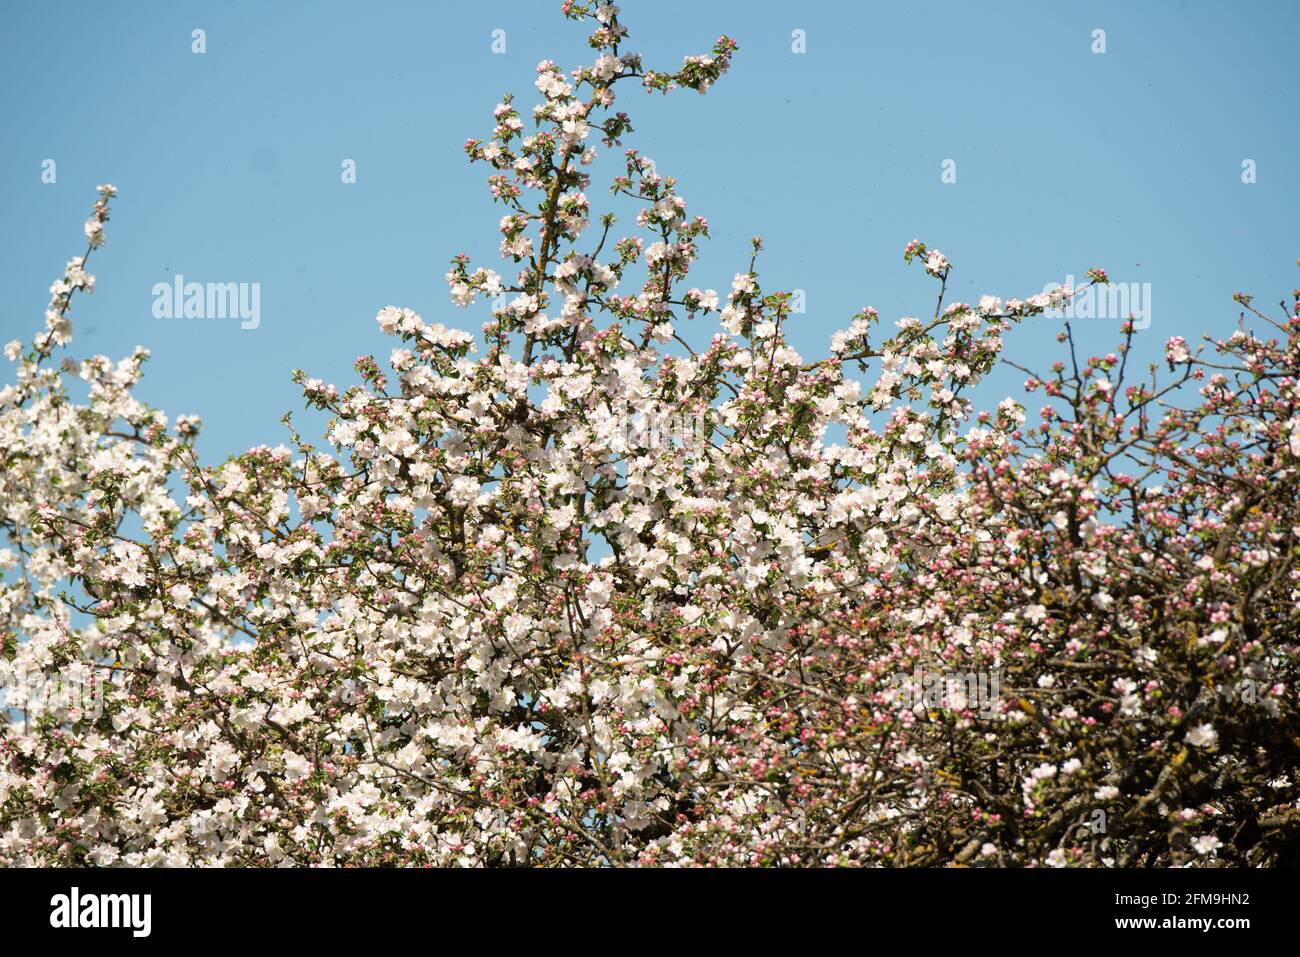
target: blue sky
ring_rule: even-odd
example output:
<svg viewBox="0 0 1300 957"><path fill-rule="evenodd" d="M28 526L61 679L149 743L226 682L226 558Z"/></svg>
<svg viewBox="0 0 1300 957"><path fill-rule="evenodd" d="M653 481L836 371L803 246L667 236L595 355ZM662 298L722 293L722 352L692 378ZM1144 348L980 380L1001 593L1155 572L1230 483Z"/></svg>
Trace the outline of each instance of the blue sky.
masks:
<svg viewBox="0 0 1300 957"><path fill-rule="evenodd" d="M1234 290L1273 304L1299 282L1300 142L1294 50L1300 4L935 2L929 4L626 1L622 16L649 64L673 67L726 31L741 44L731 72L707 95L648 96L630 89L619 98L637 130L624 141L651 156L713 229L693 284L723 290L747 261L749 236L766 237L760 268L765 289L804 289L808 313L796 317L790 337L811 358L861 305L875 304L886 321L932 309L933 282L901 261L903 244L917 236L954 261L953 295L970 302L983 293L1025 296L1098 265L1118 281L1151 283L1151 321L1138 355L1154 360L1169 335L1225 334L1235 322ZM558 0L473 3L149 2L105 6L86 2L10 4L0 36L0 341L32 335L63 262L82 248L81 228L100 182L119 186L106 247L95 255L96 293L74 305L75 353L125 356L137 342L154 350L139 396L171 413L203 416L207 459L286 438L279 416L302 405L292 367L346 386L357 355L390 351L373 318L383 305L409 306L431 320L476 330L487 314L452 307L442 275L456 252L511 274L496 254L498 209L460 148L467 137L484 135L501 94L512 90L531 106L535 63L550 57L566 68L591 60L583 29L560 16ZM154 319L152 287L179 272L189 281L261 283L261 326L252 331L227 322ZM1059 323L1043 319L1009 337L1007 356L1046 366ZM1118 322L1095 320L1078 326L1085 351L1106 352L1118 339ZM602 179L589 190L595 211L610 207ZM340 182L343 160L356 160L357 183ZM206 31L206 54L190 52L193 29ZM43 160L57 161L57 182L41 183ZM956 161L957 182L941 183L941 163ZM506 31L506 53L491 52L494 29ZM791 52L793 30L806 32L806 53ZM1257 182L1242 183L1243 160L1255 161ZM1106 53L1092 53L1095 29L1105 30Z"/></svg>

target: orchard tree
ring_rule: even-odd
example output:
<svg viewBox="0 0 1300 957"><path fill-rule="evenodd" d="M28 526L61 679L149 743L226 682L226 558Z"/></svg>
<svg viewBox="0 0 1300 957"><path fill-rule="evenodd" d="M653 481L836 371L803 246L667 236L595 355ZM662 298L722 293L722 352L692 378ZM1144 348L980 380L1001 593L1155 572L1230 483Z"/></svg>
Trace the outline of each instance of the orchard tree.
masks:
<svg viewBox="0 0 1300 957"><path fill-rule="evenodd" d="M488 133L465 144L499 205L503 274L456 256L446 277L454 304L492 303L479 336L389 306L377 314L392 354L358 361L359 384L343 390L296 372L307 402L330 420L323 443L304 440L287 416L287 443L205 466L196 454L197 420L153 410L132 396L147 356L71 358L71 301L94 287L86 261L102 243L114 188L103 186L86 230L90 246L56 281L42 331L5 349L17 375L0 393L1 675L10 710L0 735L0 864L65 865L1270 865L1300 862L1300 728L1295 701L1300 533L1300 308L1271 317L1241 294L1242 326L1226 341L1168 342L1166 378L1130 367L1131 323L1111 355L1079 357L1067 322L1059 363L1025 371L1025 396L979 412L968 395L1001 359L1006 334L1080 292L948 302L949 260L915 240L903 252L937 283L934 312L885 327L868 306L811 361L787 343L791 294L762 288L753 257L722 292L689 284L708 225L647 156L628 148L611 191L639 209L633 224L590 209L591 164L633 132L615 93L705 91L728 70L737 45L727 37L668 71L643 64L614 5L565 2L565 16L592 24L593 63L570 71L539 63L531 109L503 97ZM688 321L717 327L703 352L681 335Z"/></svg>

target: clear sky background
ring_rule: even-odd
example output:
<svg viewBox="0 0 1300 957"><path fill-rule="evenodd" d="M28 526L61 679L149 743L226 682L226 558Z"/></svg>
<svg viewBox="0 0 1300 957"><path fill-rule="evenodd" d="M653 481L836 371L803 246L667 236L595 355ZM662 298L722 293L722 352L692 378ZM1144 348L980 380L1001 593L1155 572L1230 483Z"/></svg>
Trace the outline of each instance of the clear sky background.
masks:
<svg viewBox="0 0 1300 957"><path fill-rule="evenodd" d="M1267 306L1300 284L1300 114L1294 46L1300 31L1300 4L1288 2L926 3L625 0L622 17L649 66L674 68L726 31L741 44L731 72L707 95L648 96L629 84L619 101L637 130L626 139L679 179L689 212L708 216L714 230L692 283L725 291L747 261L749 236L768 241L759 267L765 289L804 289L808 308L790 331L795 347L811 358L867 303L889 321L933 309L933 282L901 260L903 244L916 236L952 259L954 297L1024 296L1100 265L1117 281L1151 283L1151 321L1139 355L1154 360L1169 335L1227 334L1237 319L1233 291L1252 291ZM288 374L296 366L344 388L356 356L392 348L373 320L383 305L409 306L431 320L477 331L488 307L454 308L442 276L456 252L513 276L497 254L499 208L490 202L484 165L467 163L461 145L491 129L491 109L508 90L531 108L535 63L549 57L567 69L592 60L584 28L561 17L558 0L478 2L6 2L0 20L0 341L32 337L62 264L84 247L81 230L99 182L119 186L106 247L94 255L95 294L74 304L75 354L127 355L138 342L154 352L138 396L170 413L202 415L206 459L286 438L279 416L303 403ZM189 281L261 283L261 324L154 319L152 287L179 272ZM1008 357L1046 366L1060 322L1038 320L1009 338ZM1079 323L1085 350L1103 353L1119 340L1118 321ZM609 207L607 175L589 190L595 213ZM41 183L43 160L57 161L57 183ZM191 53L193 29L206 30L206 54ZM343 160L356 160L357 183L341 183ZM943 160L956 161L957 183L941 183ZM791 52L794 29L806 31L806 54ZM1256 161L1257 183L1242 183L1244 159ZM491 52L494 29L506 31L506 53ZM1106 53L1092 53L1093 30L1105 30Z"/></svg>

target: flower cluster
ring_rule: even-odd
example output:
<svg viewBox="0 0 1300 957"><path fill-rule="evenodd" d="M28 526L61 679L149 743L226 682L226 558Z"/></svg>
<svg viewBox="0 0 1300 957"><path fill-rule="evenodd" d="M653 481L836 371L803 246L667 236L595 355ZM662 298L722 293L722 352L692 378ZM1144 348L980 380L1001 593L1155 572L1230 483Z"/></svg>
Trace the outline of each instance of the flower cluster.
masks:
<svg viewBox="0 0 1300 957"><path fill-rule="evenodd" d="M588 167L632 129L614 91L706 90L727 70L737 45L725 36L674 71L645 68L613 4L565 2L565 15L592 23L593 63L567 72L548 60L537 67L538 106L524 114L505 96L488 135L465 144L498 204L504 275L458 255L445 275L454 305L493 300L480 338L387 306L376 321L394 341L389 359L359 358L359 383L343 389L295 372L308 404L329 416L325 447L298 435L211 466L196 456L197 419L169 419L132 396L148 352L45 364L71 337L71 295L94 287L83 257L69 264L33 344L5 348L17 376L0 393L0 687L55 677L96 684L95 709L72 697L0 725L0 865L1151 865L1295 863L1300 852L1300 722L1294 694L1300 624L1300 313L1271 318L1241 300L1268 339L1247 327L1194 353L1180 337L1166 347L1174 381L1162 385L1129 369L1132 327L1114 353L1026 368L1026 399L978 412L967 395L997 364L1011 330L1075 293L945 304L949 259L915 240L905 250L941 288L932 316L902 318L884 339L876 309L864 307L821 359L805 359L785 339L792 296L763 289L753 256L724 293L688 284L709 225L647 156L628 149L612 192L639 210L626 233L590 209ZM87 230L91 251L102 245L112 187L104 187ZM717 321L703 352L687 345L679 325ZM690 421L689 438L628 424Z"/></svg>

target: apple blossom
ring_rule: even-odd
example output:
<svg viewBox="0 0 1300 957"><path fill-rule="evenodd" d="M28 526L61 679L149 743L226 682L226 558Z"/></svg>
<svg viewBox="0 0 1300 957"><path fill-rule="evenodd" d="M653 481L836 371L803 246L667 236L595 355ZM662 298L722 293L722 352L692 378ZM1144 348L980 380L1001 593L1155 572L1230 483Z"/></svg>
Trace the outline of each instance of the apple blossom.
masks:
<svg viewBox="0 0 1300 957"><path fill-rule="evenodd" d="M454 306L495 301L480 338L389 305L375 319L392 343L387 364L363 355L346 389L294 372L308 403L330 419L322 446L289 429L283 444L204 464L194 417L170 418L133 397L149 353L48 362L72 342L72 297L95 286L84 267L103 243L113 187L103 186L86 229L88 248L55 282L42 328L5 349L16 375L0 392L1 686L32 689L53 678L95 690L94 702L61 698L28 715L13 703L0 735L0 864L75 865L1183 865L1295 863L1300 853L1299 718L1293 693L1300 627L1300 312L1275 318L1248 307L1269 338L1246 329L1197 353L1171 339L1165 385L1128 367L1133 328L1112 354L1080 358L1073 349L1049 369L1027 369L1002 356L1013 331L1078 292L945 304L951 261L916 240L903 249L940 287L935 310L881 328L875 308L863 307L820 357L803 357L786 338L792 295L765 289L754 257L704 289L689 285L709 224L647 156L621 145L632 124L614 105L625 91L709 90L738 49L728 36L675 69L651 70L630 52L617 5L567 0L566 17L593 21L594 63L569 72L548 59L536 68L537 108L497 104L488 134L464 146L500 205L501 273L456 255L444 277ZM1003 361L1020 368L1051 405L1036 414L1016 398L979 412L968 394ZM622 147L613 193L639 206L626 231L593 208L592 157ZM680 334L688 321L709 323L709 345L697 352ZM945 678L914 695L908 675Z"/></svg>

